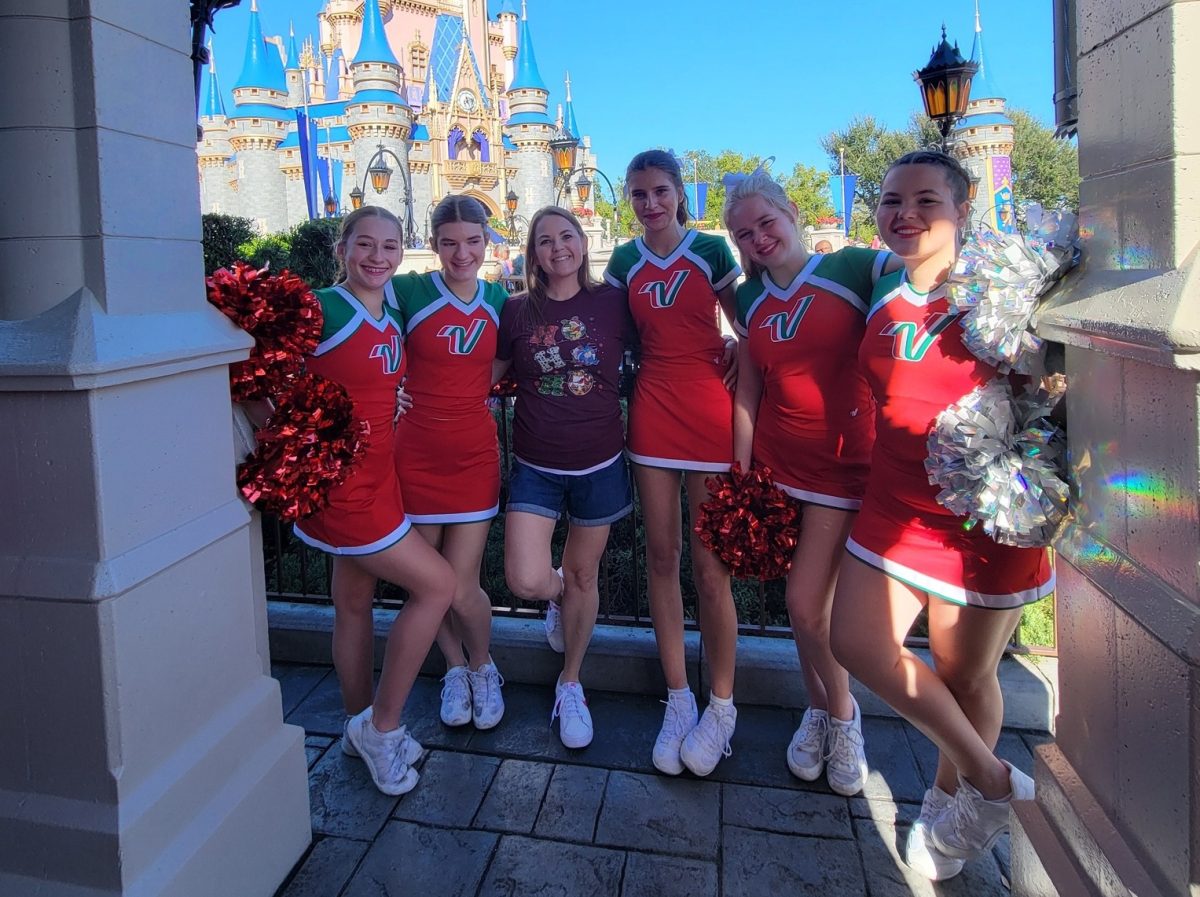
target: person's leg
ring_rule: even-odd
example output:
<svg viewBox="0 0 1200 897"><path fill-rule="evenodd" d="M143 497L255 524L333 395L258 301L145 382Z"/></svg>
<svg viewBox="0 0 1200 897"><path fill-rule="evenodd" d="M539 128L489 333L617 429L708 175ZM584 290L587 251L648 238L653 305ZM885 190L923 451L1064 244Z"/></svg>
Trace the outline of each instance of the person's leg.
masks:
<svg viewBox="0 0 1200 897"><path fill-rule="evenodd" d="M935 673L945 684L985 745L993 751L1003 724L1003 698L998 678L998 665L1020 619L1022 608L999 610L954 605L948 602L933 600L929 606L929 638ZM947 794L954 794L958 786L958 769L940 752L935 784Z"/></svg>
<svg viewBox="0 0 1200 897"><path fill-rule="evenodd" d="M551 541L557 521L555 517L531 512L510 510L505 515L505 578L510 591L518 598L537 601L557 600L561 598L563 583L552 566Z"/></svg>
<svg viewBox="0 0 1200 897"><path fill-rule="evenodd" d="M335 608L332 643L333 662L347 716L356 715L371 704L374 690L373 675L374 648L373 603L377 578L362 567L352 557L340 556L333 559L331 597Z"/></svg>
<svg viewBox="0 0 1200 897"><path fill-rule="evenodd" d="M436 641L445 661L447 671L466 666L466 657L463 646L463 641L452 607L447 613L439 627ZM445 527L440 524L414 524L414 530L418 533L437 551L442 552Z"/></svg>
<svg viewBox="0 0 1200 897"><path fill-rule="evenodd" d="M688 687L684 648L684 618L679 574L682 545L682 515L679 491L680 475L678 471L635 464L633 468L642 514L646 539L647 586L651 617L663 672L669 689L683 689Z"/></svg>
<svg viewBox="0 0 1200 897"><path fill-rule="evenodd" d="M490 601L480 584L480 568L491 524L491 520L444 526L441 554L450 564L455 573L457 585L451 613L455 622L454 630L460 645L464 645L473 671L488 662L492 619Z"/></svg>
<svg viewBox="0 0 1200 897"><path fill-rule="evenodd" d="M904 646L904 641L922 607L930 601L927 595L846 554L841 566L832 610L831 643L835 658L854 676L931 739L943 754L988 798L1000 798L1009 794L1008 771L982 740L952 694L934 670Z"/></svg>
<svg viewBox="0 0 1200 897"><path fill-rule="evenodd" d="M722 699L732 699L736 656L737 628L738 624L736 610L732 597L729 570L719 558L705 547L696 533L689 531L693 578L698 597L698 619L707 658L712 694ZM694 522L699 519L701 503L712 498L704 481L712 474L689 471L685 473L690 516L690 520Z"/></svg>
<svg viewBox="0 0 1200 897"><path fill-rule="evenodd" d="M572 524L569 529L566 544L564 548L562 569L565 588L562 598L562 608L565 642L564 664L561 681L579 682L580 669L595 626L599 606L598 579L599 565L608 540L610 525L589 526Z"/></svg>

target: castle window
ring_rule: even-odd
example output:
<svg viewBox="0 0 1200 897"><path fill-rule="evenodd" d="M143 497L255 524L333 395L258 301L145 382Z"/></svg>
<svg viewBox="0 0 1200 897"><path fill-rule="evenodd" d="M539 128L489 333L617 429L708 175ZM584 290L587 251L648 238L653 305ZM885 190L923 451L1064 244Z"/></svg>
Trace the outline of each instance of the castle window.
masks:
<svg viewBox="0 0 1200 897"><path fill-rule="evenodd" d="M410 53L412 77L413 81L424 81L426 77L429 50L423 44L417 43L410 44Z"/></svg>

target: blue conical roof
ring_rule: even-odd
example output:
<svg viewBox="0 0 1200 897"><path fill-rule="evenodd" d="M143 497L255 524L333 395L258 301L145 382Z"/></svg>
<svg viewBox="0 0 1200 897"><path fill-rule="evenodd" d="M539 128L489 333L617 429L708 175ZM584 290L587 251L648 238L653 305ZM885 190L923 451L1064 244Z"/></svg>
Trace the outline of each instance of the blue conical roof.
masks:
<svg viewBox="0 0 1200 897"><path fill-rule="evenodd" d="M548 91L538 69L527 18L523 15L519 24L518 37L518 46L514 78L508 89L534 89Z"/></svg>
<svg viewBox="0 0 1200 897"><path fill-rule="evenodd" d="M241 74L234 89L252 87L287 92L286 81L278 53L274 47L267 44L264 38L257 8L252 8L245 57Z"/></svg>
<svg viewBox="0 0 1200 897"><path fill-rule="evenodd" d="M207 89L204 93L200 111L201 117L224 117L226 113L223 97L219 87L215 65L215 58L212 52L211 40L209 46L209 60Z"/></svg>
<svg viewBox="0 0 1200 897"><path fill-rule="evenodd" d="M363 27L360 45L352 63L377 62L400 66L388 43L384 30L378 0L365 0L363 16Z"/></svg>
<svg viewBox="0 0 1200 897"><path fill-rule="evenodd" d="M285 70L297 70L301 68L298 51L297 51L294 28L289 27L289 39L287 49L287 57L284 66Z"/></svg>
<svg viewBox="0 0 1200 897"><path fill-rule="evenodd" d="M513 0L502 0L499 8L496 13L497 17L502 14L508 13L518 17L519 13Z"/></svg>
<svg viewBox="0 0 1200 897"><path fill-rule="evenodd" d="M970 60L978 65L978 71L972 81L970 97L972 101L1003 98L1004 96L996 87L990 76L985 60L981 25L980 20L978 2L976 2L975 31Z"/></svg>
<svg viewBox="0 0 1200 897"><path fill-rule="evenodd" d="M565 79L566 93L566 99L564 115L564 128L574 137L578 138L582 135L576 120L571 93L571 84L568 72Z"/></svg>

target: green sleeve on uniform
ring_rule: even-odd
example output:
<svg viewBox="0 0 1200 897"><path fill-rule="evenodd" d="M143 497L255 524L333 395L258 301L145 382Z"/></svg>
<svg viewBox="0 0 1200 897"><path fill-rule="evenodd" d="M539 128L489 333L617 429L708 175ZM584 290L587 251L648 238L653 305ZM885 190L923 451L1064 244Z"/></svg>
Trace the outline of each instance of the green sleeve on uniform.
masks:
<svg viewBox="0 0 1200 897"><path fill-rule="evenodd" d="M395 292L402 323L406 328L409 317L417 311L424 303L425 285L428 275L415 272L408 272L395 275L391 278L391 284Z"/></svg>
<svg viewBox="0 0 1200 897"><path fill-rule="evenodd" d="M749 310L754 301L762 294L763 288L761 278L756 276L747 280L738 287L736 293L736 325L744 335L747 331Z"/></svg>
<svg viewBox="0 0 1200 897"><path fill-rule="evenodd" d="M332 287L315 290L314 294L320 302L323 316L323 324L320 340L324 341L340 331L355 315L355 311L345 299Z"/></svg>
<svg viewBox="0 0 1200 897"><path fill-rule="evenodd" d="M824 256L814 271L814 275L828 279L848 288L866 302L871 297L877 274L889 252L860 247L846 247L836 252Z"/></svg>
<svg viewBox="0 0 1200 897"><path fill-rule="evenodd" d="M868 314L887 296L894 291L901 285L904 272L904 267L883 276L876 282L873 288Z"/></svg>
<svg viewBox="0 0 1200 897"><path fill-rule="evenodd" d="M725 239L710 234L698 233L689 248L707 263L712 273L712 283L715 290L719 291L734 281L741 272L741 268L734 258Z"/></svg>
<svg viewBox="0 0 1200 897"><path fill-rule="evenodd" d="M635 241L630 241L619 246L614 249L604 273L604 279L613 286L622 289L628 289L628 279L630 271L640 257Z"/></svg>
<svg viewBox="0 0 1200 897"><path fill-rule="evenodd" d="M496 282L485 282L484 293L484 300L496 313L499 316L508 298L508 293L500 283Z"/></svg>

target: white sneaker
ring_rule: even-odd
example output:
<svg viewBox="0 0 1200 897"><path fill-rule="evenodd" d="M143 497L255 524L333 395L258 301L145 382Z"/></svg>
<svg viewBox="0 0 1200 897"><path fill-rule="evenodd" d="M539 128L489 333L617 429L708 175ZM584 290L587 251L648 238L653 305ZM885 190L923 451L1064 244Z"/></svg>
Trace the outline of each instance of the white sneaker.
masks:
<svg viewBox="0 0 1200 897"><path fill-rule="evenodd" d="M425 749L410 734L405 744L405 761L411 765L417 763ZM361 754L352 744L347 733L349 722L354 717L347 717L344 723L343 734L340 742L342 751L347 757L360 758Z"/></svg>
<svg viewBox="0 0 1200 897"><path fill-rule="evenodd" d="M479 670L469 673L471 699L471 719L477 729L485 730L496 726L504 715L505 706L501 690L504 680L494 663L490 662L481 666Z"/></svg>
<svg viewBox="0 0 1200 897"><path fill-rule="evenodd" d="M420 777L407 758L412 755L411 739L404 726L383 734L374 727L372 719L372 708L368 708L347 722L345 733L352 746L362 758L377 788L383 793L394 796L412 791Z"/></svg>
<svg viewBox="0 0 1200 897"><path fill-rule="evenodd" d="M947 856L935 848L929 837L929 829L937 818L953 804L954 797L935 786L925 792L919 817L910 829L905 846L905 861L909 867L933 881L942 881L958 875L964 867L965 860Z"/></svg>
<svg viewBox="0 0 1200 897"><path fill-rule="evenodd" d="M736 708L732 705L719 705L710 701L698 723L684 738L680 748L680 759L687 768L697 776L705 776L711 773L721 759L732 755L730 743L736 724Z"/></svg>
<svg viewBox="0 0 1200 897"><path fill-rule="evenodd" d="M454 727L464 725L472 721L472 695L471 688L472 682L467 665L451 667L441 681L444 683L441 696L440 718L445 725Z"/></svg>
<svg viewBox="0 0 1200 897"><path fill-rule="evenodd" d="M548 604L544 625L547 641L553 650L561 654L565 652L565 641L561 613L561 605L552 599ZM558 567L555 572L563 583L563 591L560 596L565 592L565 580L562 567Z"/></svg>
<svg viewBox="0 0 1200 897"><path fill-rule="evenodd" d="M560 738L565 747L576 749L583 748L590 744L593 738L593 725L583 688L579 682L561 682L561 676L556 686L556 699L551 718L551 725L555 718L559 718Z"/></svg>
<svg viewBox="0 0 1200 897"><path fill-rule="evenodd" d="M970 859L991 848L1001 835L1009 830L1009 813L1011 800L1032 800L1035 795L1034 782L1030 777L1003 760L1009 771L1010 795L1006 798L991 801L984 799L977 789L959 775L959 787L951 806L934 821L929 829L930 839L937 850L951 858Z"/></svg>
<svg viewBox="0 0 1200 897"><path fill-rule="evenodd" d="M652 755L652 763L659 771L671 775L677 775L683 772L684 767L680 758L680 749L685 736L697 725L698 711L694 695L689 690L686 695L680 694L669 694L668 699L663 702L666 706L663 723L654 745Z"/></svg>
<svg viewBox="0 0 1200 897"><path fill-rule="evenodd" d="M831 716L829 720L828 743L826 754L826 778L832 790L844 796L852 796L860 792L864 786L868 775L868 766L865 758L863 737L861 729L861 713L856 700L851 697L854 710L851 721L841 721Z"/></svg>
<svg viewBox="0 0 1200 897"><path fill-rule="evenodd" d="M804 712L800 726L796 731L787 750L787 765L794 776L805 781L814 781L820 777L825 768L825 759L829 726L829 716L826 711L810 707Z"/></svg>

